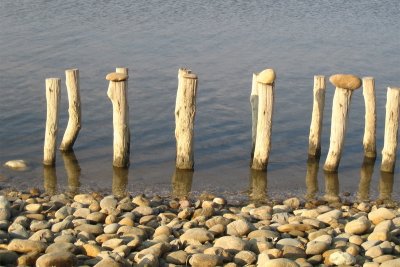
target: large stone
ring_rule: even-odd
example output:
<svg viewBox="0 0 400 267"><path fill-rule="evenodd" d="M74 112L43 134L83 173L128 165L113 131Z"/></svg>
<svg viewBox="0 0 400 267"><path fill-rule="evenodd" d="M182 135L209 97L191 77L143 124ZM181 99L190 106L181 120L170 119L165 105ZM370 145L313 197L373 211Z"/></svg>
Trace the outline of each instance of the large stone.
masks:
<svg viewBox="0 0 400 267"><path fill-rule="evenodd" d="M325 242L313 241L311 241L307 243L306 254L309 255L316 255L321 254L329 248L329 244Z"/></svg>
<svg viewBox="0 0 400 267"><path fill-rule="evenodd" d="M39 257L36 262L36 266L39 267L57 267L72 266L76 265L76 256L68 252L54 252L56 253L51 253L45 254Z"/></svg>
<svg viewBox="0 0 400 267"><path fill-rule="evenodd" d="M285 246L292 246L300 248L302 248L304 247L302 243L297 239L291 238L282 238L284 239L280 239L276 244L276 248L281 249Z"/></svg>
<svg viewBox="0 0 400 267"><path fill-rule="evenodd" d="M93 203L94 201L95 203L95 200L93 196L89 194L79 194L74 196L74 201L85 205L89 205Z"/></svg>
<svg viewBox="0 0 400 267"><path fill-rule="evenodd" d="M103 228L101 224L91 225L93 224L83 224L76 227L75 228L76 231L83 231L91 234L98 235L103 233Z"/></svg>
<svg viewBox="0 0 400 267"><path fill-rule="evenodd" d="M292 259L294 260L300 258L306 258L307 256L304 250L304 249L297 247L291 246L285 245L287 246L283 246L282 250L282 254L283 258Z"/></svg>
<svg viewBox="0 0 400 267"><path fill-rule="evenodd" d="M329 81L334 85L337 87L345 89L355 90L359 88L361 85L361 79L354 75L348 74L337 74L330 76Z"/></svg>
<svg viewBox="0 0 400 267"><path fill-rule="evenodd" d="M22 171L26 170L28 167L27 163L23 160L10 160L5 163L4 166L7 167L11 169Z"/></svg>
<svg viewBox="0 0 400 267"><path fill-rule="evenodd" d="M188 253L182 250L178 250L178 251L171 252L167 254L166 254L165 258L166 262L173 264L180 265L185 265L187 261L188 257Z"/></svg>
<svg viewBox="0 0 400 267"><path fill-rule="evenodd" d="M260 256L259 256L257 264L258 267L299 267L299 266L295 261L288 259L283 258L275 259L269 259L266 257L262 257L262 260L260 260Z"/></svg>
<svg viewBox="0 0 400 267"><path fill-rule="evenodd" d="M329 224L334 221L335 221L342 216L342 212L339 210L332 210L327 212L326 212L317 216L317 219L327 224Z"/></svg>
<svg viewBox="0 0 400 267"><path fill-rule="evenodd" d="M397 259L389 260L384 262L379 266L382 267L400 267L400 258L398 258Z"/></svg>
<svg viewBox="0 0 400 267"><path fill-rule="evenodd" d="M269 240L271 240L275 239L279 237L279 233L275 232L271 230L254 230L248 234L248 238L250 239L257 238L265 238Z"/></svg>
<svg viewBox="0 0 400 267"><path fill-rule="evenodd" d="M382 255L383 255L382 249L378 246L374 246L370 248L365 252L365 256L372 258L376 258Z"/></svg>
<svg viewBox="0 0 400 267"><path fill-rule="evenodd" d="M48 229L41 229L43 230L39 230L29 237L29 240L36 241L40 241L48 243L48 242L52 242L54 238L54 234Z"/></svg>
<svg viewBox="0 0 400 267"><path fill-rule="evenodd" d="M192 229L188 229L185 233L180 236L180 241L183 242L189 242L189 243L194 240L199 242L202 243L213 240L214 238L213 234L211 233L207 230L203 228L190 228Z"/></svg>
<svg viewBox="0 0 400 267"><path fill-rule="evenodd" d="M245 220L237 220L232 222L227 225L227 234L229 235L236 236L240 237L245 235L249 233L254 227L252 224Z"/></svg>
<svg viewBox="0 0 400 267"><path fill-rule="evenodd" d="M271 84L274 83L276 76L275 71L272 69L265 69L257 75L257 81L261 83L267 84Z"/></svg>
<svg viewBox="0 0 400 267"><path fill-rule="evenodd" d="M77 254L79 251L78 247L77 247L73 244L64 242L60 242L58 243L54 243L49 245L46 250L45 254L49 253L64 252L68 252L73 254Z"/></svg>
<svg viewBox="0 0 400 267"><path fill-rule="evenodd" d="M393 225L391 220L386 220L381 222L376 225L373 232L368 236L368 240L372 240L389 241L390 239L390 231Z"/></svg>
<svg viewBox="0 0 400 267"><path fill-rule="evenodd" d="M245 266L253 264L257 260L257 256L254 252L248 251L244 250L246 251L241 251L237 253L234 257L234 262L240 266Z"/></svg>
<svg viewBox="0 0 400 267"><path fill-rule="evenodd" d="M106 80L116 82L124 81L128 79L128 75L127 74L112 72L114 73L111 73L107 74L106 79Z"/></svg>
<svg viewBox="0 0 400 267"><path fill-rule="evenodd" d="M4 220L8 220L10 217L11 216L10 205L9 201L3 196L0 196L0 221Z"/></svg>
<svg viewBox="0 0 400 267"><path fill-rule="evenodd" d="M334 264L337 265L353 265L357 262L356 261L355 257L346 252L337 251L337 252L332 253L329 257L329 261Z"/></svg>
<svg viewBox="0 0 400 267"><path fill-rule="evenodd" d="M373 211L371 211L368 215L368 219L373 222L372 223L376 225L385 220L391 220L396 217L395 216L394 212L386 208L380 208Z"/></svg>
<svg viewBox="0 0 400 267"><path fill-rule="evenodd" d="M100 202L100 205L101 209L105 211L108 215L109 214L113 213L116 209L118 202L113 196L106 196L108 197L104 197Z"/></svg>
<svg viewBox="0 0 400 267"><path fill-rule="evenodd" d="M217 265L219 261L219 256L215 255L206 254L196 253L198 254L193 254L189 261L190 265L196 267L212 267L217 266Z"/></svg>
<svg viewBox="0 0 400 267"><path fill-rule="evenodd" d="M35 241L20 239L13 239L8 245L7 249L11 251L14 251L19 253L23 253L36 252L41 253L45 251L47 247L48 246L44 243L39 241Z"/></svg>
<svg viewBox="0 0 400 267"><path fill-rule="evenodd" d="M345 227L345 232L351 234L360 235L366 233L370 228L371 224L367 217L365 216L363 216L355 220L348 222Z"/></svg>
<svg viewBox="0 0 400 267"><path fill-rule="evenodd" d="M225 236L215 240L214 247L219 247L224 249L230 252L236 253L245 249L247 244L246 241L245 241L240 238L233 236Z"/></svg>

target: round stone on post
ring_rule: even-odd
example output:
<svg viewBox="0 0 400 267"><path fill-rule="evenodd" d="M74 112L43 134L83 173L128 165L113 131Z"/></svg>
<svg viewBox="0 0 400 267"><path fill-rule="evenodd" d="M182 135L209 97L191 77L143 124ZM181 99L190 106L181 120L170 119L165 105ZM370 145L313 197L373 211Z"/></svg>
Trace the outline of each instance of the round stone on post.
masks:
<svg viewBox="0 0 400 267"><path fill-rule="evenodd" d="M47 78L46 81L46 105L47 109L46 124L44 144L44 154L43 165L55 165L55 157L56 145L58 128L59 106L60 98L61 78Z"/></svg>
<svg viewBox="0 0 400 267"><path fill-rule="evenodd" d="M322 128L323 116L325 100L325 76L319 75L314 76L313 101L313 106L309 138L309 146L308 153L309 157L314 157L319 158L321 151L321 140Z"/></svg>
<svg viewBox="0 0 400 267"><path fill-rule="evenodd" d="M125 167L129 166L130 144L129 115L129 108L127 100L127 83L128 75L122 73L118 73L109 73L106 77L109 83L107 94L112 103L113 107L113 151L114 149L113 158L113 166L118 167Z"/></svg>
<svg viewBox="0 0 400 267"><path fill-rule="evenodd" d="M258 105L257 129L253 160L252 161L252 169L259 170L266 170L268 162L271 145L272 117L273 113L274 97L274 82L276 77L274 69L266 69L257 75Z"/></svg>
<svg viewBox="0 0 400 267"><path fill-rule="evenodd" d="M337 74L330 77L330 82L336 87L333 100L331 125L330 142L329 150L326 161L325 160L324 170L330 172L337 172L341 156L345 133L348 114L348 110L351 100L352 92L357 89L361 86L361 79L353 75L347 74Z"/></svg>
<svg viewBox="0 0 400 267"><path fill-rule="evenodd" d="M63 137L60 147L60 150L65 151L71 151L81 128L81 106L80 97L79 74L79 69L69 69L65 71L66 79L66 84L68 96L69 108L68 110L69 114L69 118L66 130Z"/></svg>
<svg viewBox="0 0 400 267"><path fill-rule="evenodd" d="M196 109L196 96L198 80L197 76L189 70L181 68L178 72L178 85L175 110L175 117L176 157L176 168L192 170L194 166L194 143L193 139L194 133L194 124Z"/></svg>
<svg viewBox="0 0 400 267"><path fill-rule="evenodd" d="M374 77L365 77L362 79L363 85L363 93L365 105L365 127L363 140L364 152L364 156L370 158L376 158L376 109L375 90Z"/></svg>
<svg viewBox="0 0 400 267"><path fill-rule="evenodd" d="M385 123L384 146L382 152L382 156L381 171L386 172L394 172L395 165L396 159L397 143L399 123L400 103L400 88L394 88L388 87L387 92L386 112Z"/></svg>

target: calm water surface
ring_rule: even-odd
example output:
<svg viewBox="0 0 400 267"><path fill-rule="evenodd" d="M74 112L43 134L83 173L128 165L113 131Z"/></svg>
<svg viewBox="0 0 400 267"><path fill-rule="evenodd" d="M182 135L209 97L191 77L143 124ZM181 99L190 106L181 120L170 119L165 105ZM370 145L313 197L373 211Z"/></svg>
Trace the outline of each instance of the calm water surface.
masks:
<svg viewBox="0 0 400 267"><path fill-rule="evenodd" d="M121 187L133 192L154 191L164 194L207 190L222 194L260 196L352 193L367 198L375 198L386 194L398 199L398 170L393 176L381 175L379 171L383 141L384 117L387 86L400 86L400 30L400 2L396 0L334 1L210 1L111 1L35 1L1 0L0 6L0 162L20 158L29 161L30 169L26 172L16 172L0 167L0 186L26 188L35 185L61 191L66 186L109 191ZM306 162L312 99L313 75L320 74L328 76L335 73L348 73L375 77L378 116L377 147L379 155L374 165L363 164L362 138L364 125L364 108L362 91L358 90L353 95L344 150L338 177L325 176L321 170L328 150L333 86L328 84L323 129L321 166ZM75 154L68 157L58 153L56 169L43 169L41 162L45 119L45 78L62 77L62 105L60 111L59 143L67 123L67 97L64 81L64 70L73 67L80 68L83 126L75 146ZM277 71L276 92L271 155L267 174L252 173L248 168L251 142L251 114L249 100L252 74L272 66ZM178 67L188 67L199 76L195 136L195 173L175 173L174 109ZM108 84L104 77L118 65L130 68L129 97L131 134L131 167L122 172L112 168L112 108L106 93Z"/></svg>

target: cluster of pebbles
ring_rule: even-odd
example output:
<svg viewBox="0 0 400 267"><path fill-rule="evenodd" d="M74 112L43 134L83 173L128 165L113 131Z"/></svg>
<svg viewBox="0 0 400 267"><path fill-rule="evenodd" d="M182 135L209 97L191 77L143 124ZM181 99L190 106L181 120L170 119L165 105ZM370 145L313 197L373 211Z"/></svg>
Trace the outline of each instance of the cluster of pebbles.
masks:
<svg viewBox="0 0 400 267"><path fill-rule="evenodd" d="M391 267L400 266L400 210L395 207L367 203L341 204L331 204L321 201L302 202L297 198L290 198L279 203L238 206L229 205L224 198L202 195L196 200L163 198L158 196L146 197L142 195L119 198L112 196L102 196L95 193L70 196L63 194L49 196L34 189L24 193L11 191L0 195L0 265L5 266L122 266L285 266L373 266Z"/></svg>

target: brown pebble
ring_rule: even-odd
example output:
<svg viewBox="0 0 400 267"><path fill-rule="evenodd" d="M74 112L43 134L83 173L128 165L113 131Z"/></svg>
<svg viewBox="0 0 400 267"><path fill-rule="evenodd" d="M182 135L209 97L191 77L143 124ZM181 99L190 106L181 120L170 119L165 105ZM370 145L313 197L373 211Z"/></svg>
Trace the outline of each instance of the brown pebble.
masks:
<svg viewBox="0 0 400 267"><path fill-rule="evenodd" d="M128 75L122 73L118 73L115 72L107 74L106 79L109 81L117 82L124 81L128 79Z"/></svg>
<svg viewBox="0 0 400 267"><path fill-rule="evenodd" d="M345 89L354 90L358 89L361 85L361 79L354 75L348 74L334 74L336 75L332 75L329 79L330 82L337 87Z"/></svg>

